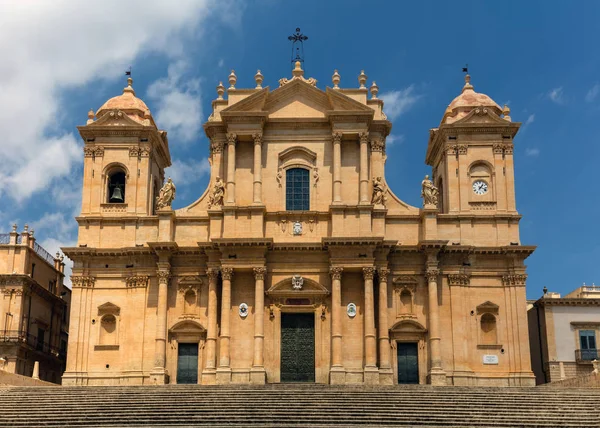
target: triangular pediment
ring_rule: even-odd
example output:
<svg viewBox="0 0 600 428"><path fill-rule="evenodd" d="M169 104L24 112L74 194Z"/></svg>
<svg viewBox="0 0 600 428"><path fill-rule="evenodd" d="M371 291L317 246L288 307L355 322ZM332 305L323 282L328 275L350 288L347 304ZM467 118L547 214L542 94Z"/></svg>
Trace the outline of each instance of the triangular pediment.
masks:
<svg viewBox="0 0 600 428"><path fill-rule="evenodd" d="M501 118L494 113L491 108L479 107L481 108L474 108L468 115L452 124L456 126L467 125L477 125L484 124L497 125L501 124L503 125L507 125L511 123Z"/></svg>
<svg viewBox="0 0 600 428"><path fill-rule="evenodd" d="M120 313L120 307L110 302L106 302L98 307L98 316L101 316L107 314L117 315L117 317Z"/></svg>
<svg viewBox="0 0 600 428"><path fill-rule="evenodd" d="M324 296L329 294L329 291L324 286L317 282L308 278L304 278L299 275L295 275L282 281L281 281L271 287L266 293L268 295L277 297L310 296Z"/></svg>
<svg viewBox="0 0 600 428"><path fill-rule="evenodd" d="M490 301L486 301L476 307L478 315L479 314L487 313L498 314L499 309L499 306L496 304Z"/></svg>
<svg viewBox="0 0 600 428"><path fill-rule="evenodd" d="M86 126L92 127L99 126L133 126L140 127L144 125L136 121L131 118L124 112L120 110L116 109L108 111L95 121Z"/></svg>
<svg viewBox="0 0 600 428"><path fill-rule="evenodd" d="M345 95L337 90L327 87L326 92L332 106L332 110L336 112L350 112L358 114L363 114L374 115L374 110L367 106Z"/></svg>

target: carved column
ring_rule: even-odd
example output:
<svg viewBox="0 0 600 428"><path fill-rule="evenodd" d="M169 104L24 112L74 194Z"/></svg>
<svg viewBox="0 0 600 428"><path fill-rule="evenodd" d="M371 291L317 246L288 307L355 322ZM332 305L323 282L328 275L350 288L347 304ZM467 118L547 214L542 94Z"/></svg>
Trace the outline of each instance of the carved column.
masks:
<svg viewBox="0 0 600 428"><path fill-rule="evenodd" d="M222 158L222 154L224 146L224 142L216 138L212 138L210 147L211 151L212 160L211 177L211 183L216 181L216 177L224 178L222 174L223 174Z"/></svg>
<svg viewBox="0 0 600 428"><path fill-rule="evenodd" d="M236 153L235 147L236 145L237 135L234 133L227 133L227 145L228 149L227 158L227 204L235 204L235 183Z"/></svg>
<svg viewBox="0 0 600 428"><path fill-rule="evenodd" d="M375 323L374 316L374 301L373 278L375 271L373 267L363 267L364 285L364 339L365 355L364 382L368 384L378 383L379 378L376 363L377 356L376 343Z"/></svg>
<svg viewBox="0 0 600 428"><path fill-rule="evenodd" d="M378 268L379 280L379 293L378 310L379 308L378 325L379 355L380 383L387 384L392 384L393 380L393 372L391 368L390 357L390 348L388 328L388 309L387 284L389 273L389 269L385 268Z"/></svg>
<svg viewBox="0 0 600 428"><path fill-rule="evenodd" d="M233 268L225 267L220 271L222 272L221 315L220 354L220 358L219 367L217 371L217 383L230 383L231 379L230 358L230 323L231 301L231 282L233 275Z"/></svg>
<svg viewBox="0 0 600 428"><path fill-rule="evenodd" d="M206 382L203 379L203 383L213 383L215 382L216 360L217 321L217 292L218 270L211 268L207 270L207 275L209 280L208 289L208 314L207 331L206 354L206 375L203 374L203 378L206 377Z"/></svg>
<svg viewBox="0 0 600 428"><path fill-rule="evenodd" d="M431 360L430 369L430 380L432 385L446 385L445 374L442 369L439 324L438 289L437 280L439 273L439 269L428 268L426 275L428 281L429 327L429 339Z"/></svg>
<svg viewBox="0 0 600 428"><path fill-rule="evenodd" d="M371 177L384 177L384 167L383 154L385 147L385 139L378 137L376 137L371 139L370 143L371 147Z"/></svg>
<svg viewBox="0 0 600 428"><path fill-rule="evenodd" d="M256 204L262 204L262 133L256 133L252 135L254 142L254 173L253 202Z"/></svg>
<svg viewBox="0 0 600 428"><path fill-rule="evenodd" d="M342 363L342 318L341 295L341 280L343 267L331 267L330 272L332 279L332 293L331 297L332 301L331 305L332 309L331 334L331 361L330 384L345 383L345 372Z"/></svg>
<svg viewBox="0 0 600 428"><path fill-rule="evenodd" d="M253 365L251 375L251 379L252 383L265 383L264 354L264 279L266 272L266 267L256 267L253 269L255 278L254 331L254 354Z"/></svg>
<svg viewBox="0 0 600 428"><path fill-rule="evenodd" d="M368 136L369 136L368 132L363 132L359 134L360 142L360 170L359 174L360 184L360 203L369 203L368 186Z"/></svg>
<svg viewBox="0 0 600 428"><path fill-rule="evenodd" d="M155 356L154 369L152 375L154 382L158 384L164 384L166 380L166 345L167 323L167 302L168 284L170 276L170 267L167 263L162 266L159 265L159 269L157 273L158 281L157 317L155 341Z"/></svg>
<svg viewBox="0 0 600 428"><path fill-rule="evenodd" d="M333 202L338 203L342 201L341 196L341 147L342 133L338 132L332 133L333 149Z"/></svg>

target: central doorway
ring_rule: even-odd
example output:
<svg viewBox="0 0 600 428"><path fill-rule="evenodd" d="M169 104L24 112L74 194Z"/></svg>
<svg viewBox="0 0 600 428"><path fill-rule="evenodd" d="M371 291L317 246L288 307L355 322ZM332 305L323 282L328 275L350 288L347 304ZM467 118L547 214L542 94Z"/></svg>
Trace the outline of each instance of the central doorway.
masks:
<svg viewBox="0 0 600 428"><path fill-rule="evenodd" d="M397 342L398 382L400 384L419 384L418 359L418 347L416 342Z"/></svg>
<svg viewBox="0 0 600 428"><path fill-rule="evenodd" d="M179 384L198 384L198 343L179 343L178 348L177 382Z"/></svg>
<svg viewBox="0 0 600 428"><path fill-rule="evenodd" d="M315 334L314 313L287 313L283 312L281 316L281 382L315 382Z"/></svg>

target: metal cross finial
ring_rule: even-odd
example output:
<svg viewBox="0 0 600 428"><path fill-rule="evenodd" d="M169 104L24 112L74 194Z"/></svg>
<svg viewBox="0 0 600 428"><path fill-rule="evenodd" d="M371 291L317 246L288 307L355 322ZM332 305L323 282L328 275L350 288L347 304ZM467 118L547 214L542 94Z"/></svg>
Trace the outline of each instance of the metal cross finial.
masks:
<svg viewBox="0 0 600 428"><path fill-rule="evenodd" d="M292 53L291 60L292 64L298 61L304 64L304 57L303 42L309 38L301 33L299 28L300 27L296 28L296 33L287 38L292 42ZM296 52L294 57L294 47Z"/></svg>
<svg viewBox="0 0 600 428"><path fill-rule="evenodd" d="M132 73L132 68L133 67L129 66L128 70L125 71L125 75L129 77L131 77Z"/></svg>
<svg viewBox="0 0 600 428"><path fill-rule="evenodd" d="M462 68L462 72L469 74L468 73L468 64L466 64L465 67Z"/></svg>

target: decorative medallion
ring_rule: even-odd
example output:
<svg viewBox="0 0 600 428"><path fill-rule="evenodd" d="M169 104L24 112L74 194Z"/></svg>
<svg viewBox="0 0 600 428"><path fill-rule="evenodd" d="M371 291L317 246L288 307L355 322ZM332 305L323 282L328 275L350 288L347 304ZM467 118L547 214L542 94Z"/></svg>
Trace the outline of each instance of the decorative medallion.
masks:
<svg viewBox="0 0 600 428"><path fill-rule="evenodd" d="M347 314L350 318L354 318L355 317L357 313L357 309L355 304L353 303L349 303L347 306Z"/></svg>
<svg viewBox="0 0 600 428"><path fill-rule="evenodd" d="M293 223L293 234L296 235L301 235L302 233L302 223L297 221Z"/></svg>
<svg viewBox="0 0 600 428"><path fill-rule="evenodd" d="M248 315L248 305L245 303L241 303L239 306L239 316L242 318L246 318Z"/></svg>
<svg viewBox="0 0 600 428"><path fill-rule="evenodd" d="M301 275L294 275L292 278L292 285L294 290L301 290L303 286L304 280Z"/></svg>

